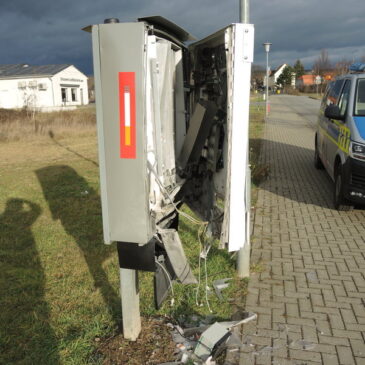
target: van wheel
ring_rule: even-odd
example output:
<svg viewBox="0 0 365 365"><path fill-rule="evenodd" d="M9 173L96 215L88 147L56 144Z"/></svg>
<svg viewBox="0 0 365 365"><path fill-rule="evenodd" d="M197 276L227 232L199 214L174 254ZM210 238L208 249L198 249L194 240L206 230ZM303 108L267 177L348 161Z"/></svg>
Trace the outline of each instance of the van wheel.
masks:
<svg viewBox="0 0 365 365"><path fill-rule="evenodd" d="M323 169L324 167L324 166L319 156L317 145L317 141L315 139L315 143L314 160L314 165L316 169Z"/></svg>
<svg viewBox="0 0 365 365"><path fill-rule="evenodd" d="M340 165L337 169L335 177L334 190L334 204L335 208L339 211L349 211L353 209L353 207L344 197L343 188L344 190L342 176L341 169Z"/></svg>

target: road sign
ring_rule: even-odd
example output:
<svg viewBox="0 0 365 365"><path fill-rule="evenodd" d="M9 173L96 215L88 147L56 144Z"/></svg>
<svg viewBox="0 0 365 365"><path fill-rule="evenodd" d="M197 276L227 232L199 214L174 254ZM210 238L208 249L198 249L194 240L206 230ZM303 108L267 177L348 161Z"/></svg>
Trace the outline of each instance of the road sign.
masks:
<svg viewBox="0 0 365 365"><path fill-rule="evenodd" d="M321 76L317 75L315 78L315 84L317 85L321 84L322 80Z"/></svg>

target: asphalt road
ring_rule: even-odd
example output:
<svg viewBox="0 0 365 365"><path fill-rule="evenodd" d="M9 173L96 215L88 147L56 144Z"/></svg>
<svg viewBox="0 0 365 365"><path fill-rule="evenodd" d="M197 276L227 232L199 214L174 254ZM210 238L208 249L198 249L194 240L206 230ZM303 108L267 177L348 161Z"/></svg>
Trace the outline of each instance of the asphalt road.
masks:
<svg viewBox="0 0 365 365"><path fill-rule="evenodd" d="M308 123L308 125L315 129L317 121L318 113L320 106L320 100L313 99L306 96L279 95L272 96L276 99L283 105L289 109L293 112L304 118Z"/></svg>

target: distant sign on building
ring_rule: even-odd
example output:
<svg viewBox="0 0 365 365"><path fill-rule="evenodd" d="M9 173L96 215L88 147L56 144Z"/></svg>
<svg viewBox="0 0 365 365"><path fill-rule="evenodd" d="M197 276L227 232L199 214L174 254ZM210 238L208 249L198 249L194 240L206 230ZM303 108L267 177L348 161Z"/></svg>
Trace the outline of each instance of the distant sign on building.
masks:
<svg viewBox="0 0 365 365"><path fill-rule="evenodd" d="M74 66L67 64L34 66L26 64L17 64L13 65L0 65L0 108L12 109L21 108L29 108L47 111L66 109L70 109L81 105L85 105L89 103L88 92L88 78Z"/></svg>

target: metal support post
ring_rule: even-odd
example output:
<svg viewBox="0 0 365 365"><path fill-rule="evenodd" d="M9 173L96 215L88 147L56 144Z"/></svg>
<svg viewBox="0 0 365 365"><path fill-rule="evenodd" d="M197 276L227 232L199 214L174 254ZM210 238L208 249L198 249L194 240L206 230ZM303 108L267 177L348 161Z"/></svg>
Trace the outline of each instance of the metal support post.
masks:
<svg viewBox="0 0 365 365"><path fill-rule="evenodd" d="M244 246L238 251L237 260L237 275L241 278L249 277L250 273L250 200L249 198L251 193L250 189L251 187L251 183L249 161L249 146L248 148L246 166L246 203L247 207L246 216L246 225L247 235L245 238ZM245 24L249 24L249 0L240 0L240 22ZM246 111L249 116L249 92L248 97L245 102L247 110ZM251 63L247 71L250 75L251 71ZM246 85L243 86L250 88L250 84Z"/></svg>
<svg viewBox="0 0 365 365"><path fill-rule="evenodd" d="M120 279L121 299L122 307L123 329L123 334L126 339L133 341L137 339L140 333L141 329L140 308L139 299L138 276L138 271L134 270L120 268Z"/></svg>
<svg viewBox="0 0 365 365"><path fill-rule="evenodd" d="M269 52L266 52L266 116L268 116L269 112L269 67L268 62Z"/></svg>
<svg viewBox="0 0 365 365"><path fill-rule="evenodd" d="M246 24L250 23L249 22L249 0L240 0L240 22Z"/></svg>
<svg viewBox="0 0 365 365"><path fill-rule="evenodd" d="M250 276L250 243L248 240L238 252L237 261L237 273L239 278L245 278ZM250 222L248 222L248 230L250 230Z"/></svg>
<svg viewBox="0 0 365 365"><path fill-rule="evenodd" d="M246 228L247 226L246 234L246 238L244 246L238 251L237 264L237 273L240 278L250 277L250 254L251 246L250 244L251 228L250 210L251 206L251 171L249 166L247 163L246 172L246 203L247 207L246 216Z"/></svg>

